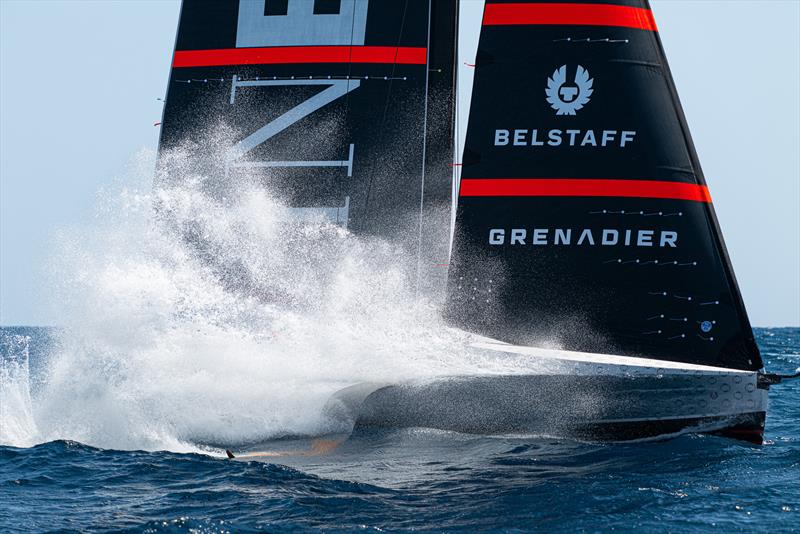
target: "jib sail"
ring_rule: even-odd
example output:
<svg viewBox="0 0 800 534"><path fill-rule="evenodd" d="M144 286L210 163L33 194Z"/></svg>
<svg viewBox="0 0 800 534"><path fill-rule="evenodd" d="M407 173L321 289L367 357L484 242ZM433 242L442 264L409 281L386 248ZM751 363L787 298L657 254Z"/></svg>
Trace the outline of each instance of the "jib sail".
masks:
<svg viewBox="0 0 800 534"><path fill-rule="evenodd" d="M442 204L449 207L453 93L453 44L455 28L455 0L225 0L184 0L182 8L163 121L160 148L162 155L175 148L190 152L187 159L223 194L246 180L259 182L289 206L292 220L328 220L355 231L413 243L413 249L428 250L432 243L418 243L421 213ZM166 181L184 179L185 169L162 177ZM441 255L447 255L446 231L439 233Z"/></svg>
<svg viewBox="0 0 800 534"><path fill-rule="evenodd" d="M448 282L448 311L458 325L510 342L529 344L553 343L567 349L641 356L751 370L763 367L732 270L651 11L646 0L608 0L601 2L515 2L488 0L483 16L458 201L455 241Z"/></svg>

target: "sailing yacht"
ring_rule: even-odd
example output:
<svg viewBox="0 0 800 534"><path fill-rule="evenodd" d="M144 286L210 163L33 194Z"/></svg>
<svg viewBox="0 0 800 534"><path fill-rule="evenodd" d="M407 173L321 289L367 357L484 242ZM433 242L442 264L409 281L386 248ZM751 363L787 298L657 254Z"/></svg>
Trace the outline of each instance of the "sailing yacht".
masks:
<svg viewBox="0 0 800 534"><path fill-rule="evenodd" d="M242 180L256 180L283 198L294 222L328 221L356 235L377 236L403 247L416 258L418 290L441 297L449 324L477 336L466 352L530 359L543 371L528 375L456 376L416 383L356 384L334 396L329 407L358 425L428 427L475 433L536 433L606 440L650 439L687 431L712 432L761 443L771 375L761 374L762 363L648 0L517 1L485 0L475 58L459 55L459 1L452 0L183 0L161 131L161 152L194 141L191 163L219 177L213 186L222 194ZM235 140L223 158L210 156L207 142L221 120L233 130ZM461 66L473 70L471 97L465 105L458 97ZM465 139L457 126L466 119Z"/></svg>

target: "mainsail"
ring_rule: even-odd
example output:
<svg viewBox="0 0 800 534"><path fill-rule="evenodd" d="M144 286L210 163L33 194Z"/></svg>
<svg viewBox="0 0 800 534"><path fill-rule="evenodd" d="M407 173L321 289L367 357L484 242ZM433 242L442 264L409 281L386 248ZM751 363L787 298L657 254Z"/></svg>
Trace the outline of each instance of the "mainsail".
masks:
<svg viewBox="0 0 800 534"><path fill-rule="evenodd" d="M485 5L461 173L448 282L447 313L458 327L517 344L554 344L570 350L637 356L750 370L763 367L647 0L519 2L488 0ZM160 148L163 155L175 148L189 152L188 162L208 178L206 186L224 198L244 181L260 183L291 208L285 212L291 220L328 220L360 235L376 235L403 245L417 255L423 281L446 265L454 126L454 75L457 0L184 0L164 113ZM184 179L166 172L164 181Z"/></svg>
<svg viewBox="0 0 800 534"><path fill-rule="evenodd" d="M447 261L447 230L433 236L421 234L422 218L442 210L445 219L449 214L452 131L455 0L184 0L182 9L164 114L160 147L162 155L176 148L189 152L188 162L209 179L210 187L223 196L246 180L259 182L286 205L291 220L328 220L359 234L377 235L407 245L412 252L436 250L428 263ZM167 172L161 178L166 181L185 179Z"/></svg>
<svg viewBox="0 0 800 534"><path fill-rule="evenodd" d="M487 0L483 16L458 200L455 238L448 282L448 313L461 327L517 344L553 343L569 350L638 356L756 371L762 364L648 2L644 0L517 2Z"/></svg>

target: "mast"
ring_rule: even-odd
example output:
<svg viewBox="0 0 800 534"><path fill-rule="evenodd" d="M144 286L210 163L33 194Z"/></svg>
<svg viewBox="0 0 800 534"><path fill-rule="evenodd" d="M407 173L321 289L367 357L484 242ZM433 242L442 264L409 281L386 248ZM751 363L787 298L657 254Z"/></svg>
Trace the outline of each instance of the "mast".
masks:
<svg viewBox="0 0 800 534"><path fill-rule="evenodd" d="M458 326L517 344L556 345L566 349L646 357L750 370L763 367L709 195L647 0L613 0L586 2L515 2L488 0L484 11L460 185L453 253L448 283L448 315Z"/></svg>

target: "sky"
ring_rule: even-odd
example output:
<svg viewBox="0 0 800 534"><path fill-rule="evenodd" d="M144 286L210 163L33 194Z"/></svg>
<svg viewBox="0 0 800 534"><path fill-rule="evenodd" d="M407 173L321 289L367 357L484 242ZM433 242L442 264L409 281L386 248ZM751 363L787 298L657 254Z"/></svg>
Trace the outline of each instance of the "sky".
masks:
<svg viewBox="0 0 800 534"><path fill-rule="evenodd" d="M57 231L91 221L99 189L125 172L139 150L156 147L162 98L165 92L179 9L178 0L65 1L0 0L0 325L59 325L45 287ZM651 0L654 13L752 324L759 326L800 326L800 0ZM462 59L473 56L481 9L480 0L462 0ZM460 74L467 78L470 69L462 66ZM469 83L463 83L463 93L468 95Z"/></svg>

